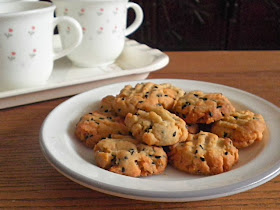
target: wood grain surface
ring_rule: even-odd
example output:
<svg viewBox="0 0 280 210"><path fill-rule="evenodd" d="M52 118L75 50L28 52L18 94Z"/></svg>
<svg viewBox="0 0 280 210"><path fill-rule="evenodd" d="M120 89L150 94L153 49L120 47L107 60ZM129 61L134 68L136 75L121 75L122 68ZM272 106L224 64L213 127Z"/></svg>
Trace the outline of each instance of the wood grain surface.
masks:
<svg viewBox="0 0 280 210"><path fill-rule="evenodd" d="M38 138L41 125L46 116L58 105L70 97L57 99L13 108L4 109L0 111L0 209L58 209L62 208L69 209L216 209L280 209L280 176L254 189L231 196L205 201L170 203L150 202L120 198L104 194L84 187L70 180L59 173L47 162L40 150ZM170 57L170 64L162 70L152 73L148 78L175 78L207 81L230 86L244 90L259 96L280 107L280 51L262 51L224 52L219 52L166 52Z"/></svg>

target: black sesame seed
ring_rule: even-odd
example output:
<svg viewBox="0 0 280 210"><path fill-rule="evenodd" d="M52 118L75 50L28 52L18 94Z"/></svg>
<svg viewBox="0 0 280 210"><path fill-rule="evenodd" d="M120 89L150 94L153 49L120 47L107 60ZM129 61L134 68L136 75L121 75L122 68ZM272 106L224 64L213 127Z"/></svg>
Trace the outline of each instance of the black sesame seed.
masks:
<svg viewBox="0 0 280 210"><path fill-rule="evenodd" d="M205 158L201 157L200 158L201 161L205 161Z"/></svg>
<svg viewBox="0 0 280 210"><path fill-rule="evenodd" d="M225 138L228 137L228 133L225 132L223 137Z"/></svg>
<svg viewBox="0 0 280 210"><path fill-rule="evenodd" d="M218 105L217 108L222 108L222 106L220 105Z"/></svg>
<svg viewBox="0 0 280 210"><path fill-rule="evenodd" d="M201 149L204 149L202 145L199 145Z"/></svg>
<svg viewBox="0 0 280 210"><path fill-rule="evenodd" d="M143 97L148 98L149 95L146 95Z"/></svg>
<svg viewBox="0 0 280 210"><path fill-rule="evenodd" d="M195 97L198 97L198 94L194 94Z"/></svg>
<svg viewBox="0 0 280 210"><path fill-rule="evenodd" d="M226 155L228 155L228 152L223 153Z"/></svg>
<svg viewBox="0 0 280 210"><path fill-rule="evenodd" d="M123 166L122 168L122 172L125 172L125 168Z"/></svg>
<svg viewBox="0 0 280 210"><path fill-rule="evenodd" d="M138 161L136 160L134 161L136 165L138 165Z"/></svg>
<svg viewBox="0 0 280 210"><path fill-rule="evenodd" d="M98 126L100 123L96 121L94 121Z"/></svg>
<svg viewBox="0 0 280 210"><path fill-rule="evenodd" d="M112 117L108 117L106 118L112 120Z"/></svg>
<svg viewBox="0 0 280 210"><path fill-rule="evenodd" d="M130 155L133 155L135 151L133 150L135 149L131 149L128 151L132 154Z"/></svg>
<svg viewBox="0 0 280 210"><path fill-rule="evenodd" d="M162 94L157 94L157 97L162 97Z"/></svg>
<svg viewBox="0 0 280 210"><path fill-rule="evenodd" d="M173 137L177 136L176 135L176 130L173 134Z"/></svg>
<svg viewBox="0 0 280 210"><path fill-rule="evenodd" d="M101 117L98 119L103 120L106 118Z"/></svg>
<svg viewBox="0 0 280 210"><path fill-rule="evenodd" d="M118 112L122 111L120 110L122 109L118 109Z"/></svg>
<svg viewBox="0 0 280 210"><path fill-rule="evenodd" d="M211 112L209 112L209 116L212 117L213 117L213 113Z"/></svg>
<svg viewBox="0 0 280 210"><path fill-rule="evenodd" d="M89 114L91 115L94 114L90 112Z"/></svg>
<svg viewBox="0 0 280 210"><path fill-rule="evenodd" d="M236 119L238 119L238 117L236 116L233 117Z"/></svg>
<svg viewBox="0 0 280 210"><path fill-rule="evenodd" d="M132 132L130 130L129 135L132 136Z"/></svg>
<svg viewBox="0 0 280 210"><path fill-rule="evenodd" d="M195 153L196 155L198 152L198 150L196 150Z"/></svg>
<svg viewBox="0 0 280 210"><path fill-rule="evenodd" d="M182 109L186 108L186 107L191 105L191 103L190 102L186 102L182 107Z"/></svg>
<svg viewBox="0 0 280 210"><path fill-rule="evenodd" d="M157 104L157 106L162 106L162 104Z"/></svg>
<svg viewBox="0 0 280 210"><path fill-rule="evenodd" d="M199 98L205 101L209 99L206 98Z"/></svg>
<svg viewBox="0 0 280 210"><path fill-rule="evenodd" d="M158 88L158 86L153 87L156 88Z"/></svg>
<svg viewBox="0 0 280 210"><path fill-rule="evenodd" d="M184 118L188 117L184 114L181 116Z"/></svg>
<svg viewBox="0 0 280 210"><path fill-rule="evenodd" d="M109 112L108 108L107 110L103 111L106 113Z"/></svg>
<svg viewBox="0 0 280 210"><path fill-rule="evenodd" d="M110 134L109 133L108 138L112 138L112 135Z"/></svg>
<svg viewBox="0 0 280 210"><path fill-rule="evenodd" d="M125 98L120 99L123 100L125 100Z"/></svg>
<svg viewBox="0 0 280 210"><path fill-rule="evenodd" d="M128 159L127 155L126 157L125 155L124 159Z"/></svg>
<svg viewBox="0 0 280 210"><path fill-rule="evenodd" d="M160 156L155 156L156 159L160 159L162 157Z"/></svg>
<svg viewBox="0 0 280 210"><path fill-rule="evenodd" d="M89 140L87 139L94 137L92 136L94 135L90 134L86 136L86 140Z"/></svg>
<svg viewBox="0 0 280 210"><path fill-rule="evenodd" d="M168 97L169 97L167 94L163 96Z"/></svg>
<svg viewBox="0 0 280 210"><path fill-rule="evenodd" d="M140 101L137 103L141 103L140 104L144 102L145 101Z"/></svg>

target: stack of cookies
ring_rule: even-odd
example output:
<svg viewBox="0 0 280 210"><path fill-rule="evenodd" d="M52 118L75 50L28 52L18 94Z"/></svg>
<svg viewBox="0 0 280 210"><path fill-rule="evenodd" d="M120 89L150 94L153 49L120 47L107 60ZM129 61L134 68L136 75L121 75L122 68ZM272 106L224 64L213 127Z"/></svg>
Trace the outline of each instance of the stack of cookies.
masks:
<svg viewBox="0 0 280 210"><path fill-rule="evenodd" d="M123 175L137 177L155 175L163 173L169 163L178 170L191 174L213 175L229 171L238 161L239 157L238 150L250 146L256 141L261 141L266 127L263 117L248 110L244 111L237 111L230 101L220 93L204 93L200 91L187 92L170 84L156 84L150 83L140 83L134 86L128 85L123 88L117 96L108 95L101 100L99 109L83 116L77 124L75 132L76 137L88 147L93 149L96 163L101 168Z"/></svg>

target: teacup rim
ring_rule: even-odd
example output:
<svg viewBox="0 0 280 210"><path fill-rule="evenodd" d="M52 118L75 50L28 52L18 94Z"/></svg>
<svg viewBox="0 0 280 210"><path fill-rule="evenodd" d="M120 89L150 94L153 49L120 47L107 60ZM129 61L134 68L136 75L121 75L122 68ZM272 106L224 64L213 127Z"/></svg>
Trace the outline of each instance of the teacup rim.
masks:
<svg viewBox="0 0 280 210"><path fill-rule="evenodd" d="M4 5L15 4L32 4L45 5L45 7L33 9L32 10L28 10L15 12L0 13L0 18L4 17L8 17L24 15L38 13L38 12L51 11L53 10L54 11L56 7L54 3L50 2L38 1L22 1L20 2L6 2L0 3L0 4Z"/></svg>

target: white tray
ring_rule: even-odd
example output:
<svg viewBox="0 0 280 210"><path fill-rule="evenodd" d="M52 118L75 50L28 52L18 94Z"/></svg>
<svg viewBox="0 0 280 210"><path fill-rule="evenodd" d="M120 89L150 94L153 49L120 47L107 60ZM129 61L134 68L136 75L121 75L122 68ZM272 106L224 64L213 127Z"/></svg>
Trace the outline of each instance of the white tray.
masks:
<svg viewBox="0 0 280 210"><path fill-rule="evenodd" d="M80 68L72 65L71 61L65 57L55 61L53 72L46 84L29 88L10 90L0 92L0 109L47 100L76 94L101 86L109 84L132 80L142 80L148 77L149 73L161 69L169 63L169 57L159 50L150 48L147 45L141 44L133 40L128 40L127 38L123 52L114 64L112 64L106 67L94 68ZM60 37L56 35L54 38L54 42L55 48L61 48Z"/></svg>

